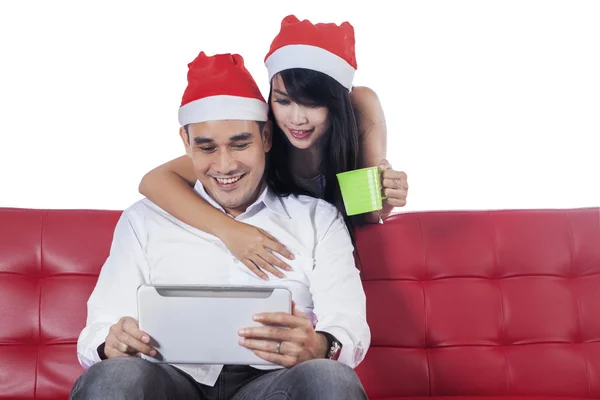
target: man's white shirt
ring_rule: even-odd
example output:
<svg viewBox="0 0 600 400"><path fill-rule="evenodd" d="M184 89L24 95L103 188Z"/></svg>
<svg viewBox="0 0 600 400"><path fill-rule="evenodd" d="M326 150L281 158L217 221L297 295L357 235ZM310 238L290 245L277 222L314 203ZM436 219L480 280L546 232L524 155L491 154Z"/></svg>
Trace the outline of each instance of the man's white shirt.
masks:
<svg viewBox="0 0 600 400"><path fill-rule="evenodd" d="M129 316L137 320L137 287L142 284L284 285L290 289L297 307L311 317L316 317L316 330L327 331L336 337L343 345L339 360L353 368L362 361L370 344L370 331L366 321L366 301L359 274L354 262L353 248L347 228L341 215L334 206L322 200L306 196L279 197L266 187L253 205L235 219L262 228L283 243L295 256L294 260L285 260L294 271L281 271L287 276L281 279L269 274L270 281L262 280L235 258L218 238L188 225L172 216L147 199L141 200L124 211L116 226L110 253L101 271L96 285L87 303L88 312L86 324L78 339L77 353L80 362L86 369L100 360L97 349L104 341L111 326L124 316ZM188 365L176 365L202 384L214 386L223 365ZM225 212L205 191L198 181L194 187L199 195L219 210ZM214 316L216 324L219 316Z"/></svg>

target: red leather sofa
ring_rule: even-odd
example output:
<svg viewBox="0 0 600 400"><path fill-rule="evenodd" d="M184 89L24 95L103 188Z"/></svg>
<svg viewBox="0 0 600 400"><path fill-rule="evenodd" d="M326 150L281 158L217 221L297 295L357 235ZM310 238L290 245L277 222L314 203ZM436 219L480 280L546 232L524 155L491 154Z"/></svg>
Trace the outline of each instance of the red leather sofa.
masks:
<svg viewBox="0 0 600 400"><path fill-rule="evenodd" d="M600 208L565 210L493 211L407 213L393 216L382 225L363 227L357 235L368 307L368 319L372 329L372 347L357 371L371 399L432 397L520 399L536 395L548 398L600 398ZM71 385L82 371L75 356L76 339L85 321L85 304L109 249L112 232L120 213L115 211L0 209L0 399L66 399Z"/></svg>

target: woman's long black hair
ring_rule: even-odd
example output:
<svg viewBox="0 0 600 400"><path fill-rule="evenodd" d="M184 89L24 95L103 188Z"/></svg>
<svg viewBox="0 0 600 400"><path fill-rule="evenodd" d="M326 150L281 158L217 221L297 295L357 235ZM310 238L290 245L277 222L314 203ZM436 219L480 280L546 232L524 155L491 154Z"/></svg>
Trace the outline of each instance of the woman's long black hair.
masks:
<svg viewBox="0 0 600 400"><path fill-rule="evenodd" d="M344 210L336 174L358 168L359 150L359 133L356 119L349 95L349 91L338 82L326 74L312 70L296 68L279 72L288 95L291 100L301 105L308 106L321 106L328 107L330 126L321 139L322 153L321 163L318 169L325 179L325 183L323 199L336 206L343 215L355 249L354 231L355 219L350 219ZM268 154L268 169L267 180L272 189L280 195L299 194L309 194L295 183L289 167L291 144L277 124L272 111L270 89L269 98L269 118L273 123L272 149Z"/></svg>

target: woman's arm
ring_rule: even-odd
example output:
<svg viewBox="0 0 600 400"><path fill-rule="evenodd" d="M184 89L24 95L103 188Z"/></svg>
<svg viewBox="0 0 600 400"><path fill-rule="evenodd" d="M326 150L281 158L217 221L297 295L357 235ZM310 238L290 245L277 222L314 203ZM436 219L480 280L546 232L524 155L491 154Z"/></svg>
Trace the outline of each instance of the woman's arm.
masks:
<svg viewBox="0 0 600 400"><path fill-rule="evenodd" d="M388 197L384 202L383 210L365 215L366 222L379 223L380 216L386 218L395 206L405 206L408 187L406 173L399 171L394 171L386 160L387 140L387 128L383 109L376 93L368 87L355 87L350 94L358 125L360 140L359 167L369 167L378 165L384 172L383 181L384 195Z"/></svg>
<svg viewBox="0 0 600 400"><path fill-rule="evenodd" d="M221 239L232 253L232 254L264 280L268 277L260 268L280 277L284 276L273 265L288 271L289 266L269 252L269 250L276 252L289 259L294 258L285 247L270 235L261 229L232 219L209 204L196 193L192 188L197 180L191 159L186 156L182 156L155 168L145 175L139 185L139 191L158 206L185 223Z"/></svg>

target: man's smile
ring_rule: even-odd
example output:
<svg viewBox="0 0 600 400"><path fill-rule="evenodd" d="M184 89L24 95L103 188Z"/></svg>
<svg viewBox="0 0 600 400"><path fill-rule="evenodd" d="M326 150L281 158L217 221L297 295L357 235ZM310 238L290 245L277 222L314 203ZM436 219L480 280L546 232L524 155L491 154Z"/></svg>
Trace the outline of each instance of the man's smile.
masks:
<svg viewBox="0 0 600 400"><path fill-rule="evenodd" d="M236 176L223 178L219 177L213 177L218 187L222 188L223 189L232 189L238 186L237 183L247 174L242 174Z"/></svg>

